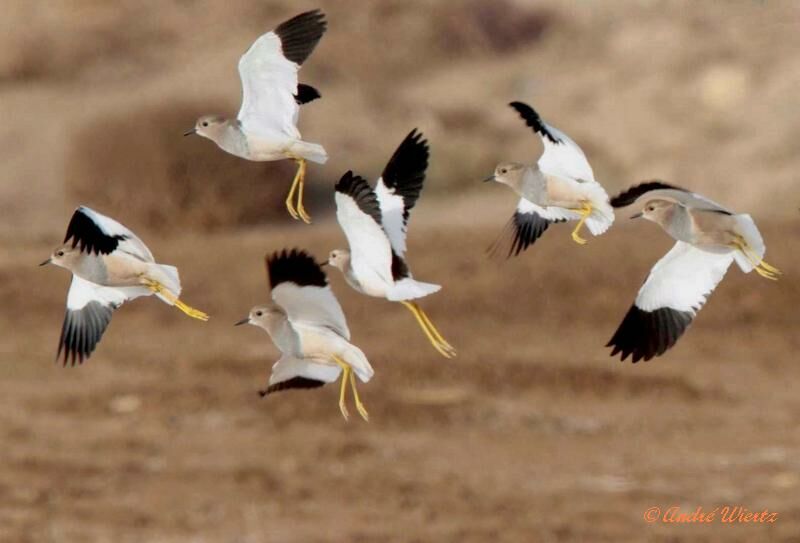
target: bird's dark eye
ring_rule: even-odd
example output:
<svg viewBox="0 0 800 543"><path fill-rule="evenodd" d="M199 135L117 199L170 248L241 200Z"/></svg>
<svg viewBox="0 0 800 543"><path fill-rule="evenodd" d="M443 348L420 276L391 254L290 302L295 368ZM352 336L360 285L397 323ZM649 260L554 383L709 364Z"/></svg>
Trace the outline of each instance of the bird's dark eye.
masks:
<svg viewBox="0 0 800 543"><path fill-rule="evenodd" d="M207 127L208 126L208 122L206 121L205 120L202 124L203 127Z"/></svg>
<svg viewBox="0 0 800 543"><path fill-rule="evenodd" d="M57 250L56 256L60 256L58 257L64 256L64 252L63 250L59 250L58 252Z"/></svg>
<svg viewBox="0 0 800 543"><path fill-rule="evenodd" d="M263 315L263 312L261 311L257 311L255 315L259 317Z"/></svg>
<svg viewBox="0 0 800 543"><path fill-rule="evenodd" d="M506 168L502 168L500 171L502 175L503 174L507 173L507 169Z"/></svg>

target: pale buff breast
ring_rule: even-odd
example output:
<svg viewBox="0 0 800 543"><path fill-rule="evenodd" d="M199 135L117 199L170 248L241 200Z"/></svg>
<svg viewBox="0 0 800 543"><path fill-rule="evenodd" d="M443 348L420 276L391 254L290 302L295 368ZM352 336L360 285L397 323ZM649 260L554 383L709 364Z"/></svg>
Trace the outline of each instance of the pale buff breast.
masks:
<svg viewBox="0 0 800 543"><path fill-rule="evenodd" d="M138 286L142 285L141 277L147 273L150 264L137 259L123 253L119 254L106 255L102 257L105 268L105 280L104 284L108 286Z"/></svg>
<svg viewBox="0 0 800 543"><path fill-rule="evenodd" d="M559 177L547 175L547 183L548 205L550 205L567 208L573 208L577 207L588 198L580 190L580 183L573 181L564 179Z"/></svg>
<svg viewBox="0 0 800 543"><path fill-rule="evenodd" d="M735 237L738 234L736 220L734 216L705 210L691 210L690 214L691 220L693 239L694 244L702 247L729 248L732 244Z"/></svg>

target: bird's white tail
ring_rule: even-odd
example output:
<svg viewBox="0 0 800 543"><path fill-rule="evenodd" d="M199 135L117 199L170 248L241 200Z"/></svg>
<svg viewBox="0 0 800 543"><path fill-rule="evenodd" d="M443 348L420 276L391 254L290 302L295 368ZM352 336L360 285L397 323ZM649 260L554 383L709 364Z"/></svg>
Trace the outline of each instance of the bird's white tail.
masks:
<svg viewBox="0 0 800 543"><path fill-rule="evenodd" d="M305 159L316 163L323 164L328 160L328 155L325 149L321 145L300 140L299 140L291 145L290 153Z"/></svg>
<svg viewBox="0 0 800 543"><path fill-rule="evenodd" d="M759 260L763 259L765 252L765 247L763 239L753 220L749 214L740 214L735 216L738 228L738 232L744 239L753 255ZM753 265L747 257L739 251L735 251L734 256L736 262L740 268L744 273L748 273L754 269Z"/></svg>
<svg viewBox="0 0 800 543"><path fill-rule="evenodd" d="M613 223L615 217L613 209L609 202L609 198L603 187L597 183L591 183L586 189L586 193L593 207L593 211L587 219L585 224L591 233L595 236L601 235L608 230Z"/></svg>
<svg viewBox="0 0 800 543"><path fill-rule="evenodd" d="M150 267L148 274L151 278L157 281L167 289L173 298L157 293L156 294L161 300L170 305L174 305L175 301L180 295L182 289L177 268L173 266L153 263Z"/></svg>
<svg viewBox="0 0 800 543"><path fill-rule="evenodd" d="M374 376L374 371L364 353L356 346L348 343L344 355L344 360L353 370L356 376L363 382L367 382Z"/></svg>
<svg viewBox="0 0 800 543"><path fill-rule="evenodd" d="M435 284L420 282L408 277L395 283L388 293L387 299L391 301L397 301L410 300L424 297L440 290L441 286Z"/></svg>

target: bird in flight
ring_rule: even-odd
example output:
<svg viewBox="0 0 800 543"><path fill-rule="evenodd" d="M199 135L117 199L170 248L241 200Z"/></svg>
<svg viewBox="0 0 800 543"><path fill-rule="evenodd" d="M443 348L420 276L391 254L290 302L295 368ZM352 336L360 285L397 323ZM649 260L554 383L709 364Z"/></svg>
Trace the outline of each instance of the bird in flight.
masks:
<svg viewBox="0 0 800 543"><path fill-rule="evenodd" d="M630 309L607 345L612 348L611 356L621 353L622 361L630 355L634 363L642 359L646 361L663 354L678 341L734 261L745 274L754 271L766 278L776 280L781 272L763 260L766 249L762 237L751 216L747 214L737 214L701 195L660 181L652 181L637 185L611 199L611 205L617 208L643 201L642 209L631 218L644 218L661 226L676 242L672 249L654 265Z"/></svg>
<svg viewBox="0 0 800 543"><path fill-rule="evenodd" d="M426 336L435 349L447 359L456 355L455 349L447 342L415 300L439 291L442 286L418 281L412 277L406 257L406 237L410 212L420 195L428 166L429 148L421 133L415 130L410 132L392 156L373 190L366 180L347 171L334 187L338 221L347 238L349 249L334 249L329 256L328 263L342 272L347 283L358 292L403 304L414 316Z"/></svg>
<svg viewBox="0 0 800 543"><path fill-rule="evenodd" d="M586 225L591 233L596 236L605 232L613 223L614 213L605 190L595 179L593 171L580 147L565 134L556 128L545 123L533 108L521 102L513 102L509 104L540 137L545 149L535 165L516 162L503 162L498 164L493 174L486 178L486 182L493 181L508 186L521 197L516 210L504 231L489 251L495 253L507 237L510 241L508 256L515 256L530 246L543 234L550 224L574 220L579 221L570 235L575 242L582 245L587 241L580 236L581 228Z"/></svg>
<svg viewBox="0 0 800 543"><path fill-rule="evenodd" d="M125 302L143 296L156 295L167 304L175 306L190 317L205 321L209 319L208 315L187 305L179 299L181 285L177 267L157 263L147 246L131 231L120 223L85 206L81 206L76 209L69 223L64 241L41 266L52 264L69 270L73 276L67 299L66 312L58 347L57 360L64 352L63 365L80 363L89 358L110 322L113 312Z"/></svg>
<svg viewBox="0 0 800 543"><path fill-rule="evenodd" d="M368 413L360 399L356 386L356 377L366 383L372 378L374 371L363 352L350 342L350 334L342 309L330 288L320 265L305 251L294 249L274 253L266 258L267 270L271 291L272 302L253 307L247 316L235 325L250 324L265 330L281 353L281 358L273 365L267 388L260 392L262 397L281 390L316 388L335 381L341 376L339 407L344 419L350 418L346 403L347 384L352 388L356 408L364 420L368 420Z"/></svg>
<svg viewBox="0 0 800 543"><path fill-rule="evenodd" d="M319 91L309 85L298 83L298 70L315 48L326 29L326 21L320 9L299 14L258 38L240 59L238 67L243 91L241 108L236 118L231 119L218 115L206 115L199 118L194 127L183 135L196 134L212 140L222 149L229 153L251 161L272 161L286 159L295 160L298 168L286 200L286 207L292 217L310 224L310 217L302 204L307 160L321 164L327 161L328 155L321 145L304 141L297 127L300 106L320 97Z"/></svg>

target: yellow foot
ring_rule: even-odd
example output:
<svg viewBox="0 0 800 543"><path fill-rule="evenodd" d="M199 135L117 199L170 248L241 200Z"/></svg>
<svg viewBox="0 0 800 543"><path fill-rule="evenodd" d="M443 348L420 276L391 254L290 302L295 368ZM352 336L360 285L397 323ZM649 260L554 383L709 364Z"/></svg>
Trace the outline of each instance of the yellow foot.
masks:
<svg viewBox="0 0 800 543"><path fill-rule="evenodd" d="M183 312L187 315L198 320L207 321L209 320L209 315L201 311L191 307L186 304L164 287L160 282L146 277L142 277L143 284L155 294L159 294L172 303L175 307Z"/></svg>
<svg viewBox="0 0 800 543"><path fill-rule="evenodd" d="M296 220L300 218L299 217L298 213L294 209L292 200L293 200L292 194L290 193L285 202L287 210L291 217Z"/></svg>
<svg viewBox="0 0 800 543"><path fill-rule="evenodd" d="M209 321L209 315L202 311L191 307L187 305L183 302L179 300L175 300L175 306L180 310L190 317L203 321Z"/></svg>
<svg viewBox="0 0 800 543"><path fill-rule="evenodd" d="M366 409L361 401L357 391L355 374L351 371L349 374L350 382L352 389L354 397L356 408L359 413L363 419L367 422L369 422L369 417L368 413Z"/></svg>
<svg viewBox="0 0 800 543"><path fill-rule="evenodd" d="M311 224L311 218L306 212L301 199L299 199L298 202L297 212L301 220L302 220L307 224Z"/></svg>
<svg viewBox="0 0 800 543"><path fill-rule="evenodd" d="M740 251L754 267L754 270L763 277L772 280L778 280L778 276L783 274L780 270L767 263L754 252L743 237L736 235L733 244L734 248Z"/></svg>
<svg viewBox="0 0 800 543"><path fill-rule="evenodd" d="M422 330L433 347L443 356L448 359L453 358L456 354L455 349L442 339L440 335L437 337L431 330L428 324L430 321L421 309L416 303L407 301L400 301L414 316Z"/></svg>
<svg viewBox="0 0 800 543"><path fill-rule="evenodd" d="M574 242L580 245L585 245L588 241L578 235L577 231L573 231L571 235L572 238Z"/></svg>
<svg viewBox="0 0 800 543"><path fill-rule="evenodd" d="M774 273L761 268L760 266L756 266L754 269L758 274L767 279L774 280L772 281L777 281L778 279L778 275Z"/></svg>
<svg viewBox="0 0 800 543"><path fill-rule="evenodd" d="M593 208L592 204L588 202L582 202L580 208L571 210L582 214L574 230L572 231L571 236L574 242L580 245L584 245L588 242L578 234L579 233L585 222L592 212Z"/></svg>
<svg viewBox="0 0 800 543"><path fill-rule="evenodd" d="M288 211L294 220L303 220L306 224L310 224L311 220L303 205L304 182L306 167L306 163L305 159L299 158L294 158L298 165L298 169L295 176L285 203ZM297 205L294 204L294 198L296 192L297 194Z"/></svg>
<svg viewBox="0 0 800 543"><path fill-rule="evenodd" d="M347 422L349 419L349 412L346 406L346 395L348 380L351 371L350 367L339 358L334 356L334 360L343 370L341 378L340 388L339 407L343 417Z"/></svg>

